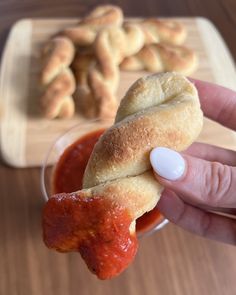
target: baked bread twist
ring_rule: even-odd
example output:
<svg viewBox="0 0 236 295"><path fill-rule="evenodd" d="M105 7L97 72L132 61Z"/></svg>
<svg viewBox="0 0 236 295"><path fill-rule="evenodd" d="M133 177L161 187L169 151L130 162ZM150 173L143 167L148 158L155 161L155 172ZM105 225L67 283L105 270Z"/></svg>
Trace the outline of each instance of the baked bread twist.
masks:
<svg viewBox="0 0 236 295"><path fill-rule="evenodd" d="M96 113L95 112L94 107L90 107L93 105L94 101L91 91L88 85L88 80L87 80L89 69L96 63L94 55L91 50L83 50L77 51L75 58L72 64L72 68L75 76L76 84L76 89L73 95L76 107L80 112L88 118L92 118L96 117Z"/></svg>
<svg viewBox="0 0 236 295"><path fill-rule="evenodd" d="M113 27L122 25L123 21L123 12L118 6L110 5L102 5L97 7L90 13L80 21L78 25L72 28L68 28L60 33L71 39L73 43L80 47L78 50L79 54L78 54L73 66L77 83L76 92L75 90L74 98L79 109L82 114L89 118L98 117L108 117L113 116L117 106L116 100L110 94L114 93L108 87L104 87L104 85L98 85L97 81L93 84L95 88L91 89L88 84L88 75L89 69L93 66L95 59L94 55L91 54L91 47L89 54L80 54L81 46L85 46L88 48L94 41L99 31L104 28L111 26ZM104 98L99 93L104 93L105 91L106 103L104 103ZM115 73L119 75L117 68ZM96 93L96 98L94 95L94 89Z"/></svg>
<svg viewBox="0 0 236 295"><path fill-rule="evenodd" d="M94 41L95 55L97 62L97 66L93 67L94 61L92 57L89 64L87 58L79 57L83 65L83 59L87 64L87 69L82 71L80 65L75 72L79 80L76 91L74 95L75 100L81 113L87 117L113 117L117 108L116 92L118 87L120 74L118 66L123 58L137 53L144 45L164 40L171 43L178 44L184 41L186 33L185 29L181 24L172 21L162 20L148 19L144 21L135 23L129 22L125 24L121 28L123 21L123 15L122 11L119 7L112 5L102 5L97 7L89 14L80 21L77 26L66 29L60 33L70 38L78 47L85 46L90 46Z"/></svg>
<svg viewBox="0 0 236 295"><path fill-rule="evenodd" d="M41 71L41 76L40 78L43 89L43 94L40 99L43 111L44 117L51 119L58 117L65 118L71 117L74 113L74 103L72 95L75 90L75 81L74 76L72 72L69 67L74 57L75 49L73 44L68 38L64 37L55 37L49 41L46 45L43 50L43 65Z"/></svg>
<svg viewBox="0 0 236 295"><path fill-rule="evenodd" d="M140 79L132 85L121 102L116 116L115 123L100 139L95 148L91 156L86 169L83 182L84 188L94 187L99 184L116 179L138 175L150 169L149 154L152 148L159 146L167 147L179 151L186 149L196 138L201 130L202 124L202 114L196 88L185 78L181 74L173 73L166 73L162 74L156 74Z"/></svg>
<svg viewBox="0 0 236 295"><path fill-rule="evenodd" d="M121 9L117 6L113 5L99 5L86 16L80 20L80 21L76 26L68 28L59 33L69 38L78 46L88 46L92 44L98 32L103 28L111 25L114 26L121 26L123 22L123 13Z"/></svg>
<svg viewBox="0 0 236 295"><path fill-rule="evenodd" d="M111 89L112 85L106 84L106 88L99 82L99 78L103 78L102 74L94 80L92 90L89 84L88 76L90 71L94 68L97 62L91 50L79 51L72 65L74 72L77 84L76 90L73 96L78 109L85 117L90 118L99 117L103 118L114 117L114 113L117 108L117 104L116 100L113 96ZM111 81L114 81L114 75L116 75L118 80L119 72L116 66L113 72L110 71ZM107 83L110 81L107 79ZM103 99L106 98L106 101ZM112 94L112 96L108 96Z"/></svg>
<svg viewBox="0 0 236 295"><path fill-rule="evenodd" d="M96 117L107 117L109 116L114 117L116 111L118 106L118 102L116 96L116 92L119 84L120 76L119 65L122 60L127 56L133 55L141 49L144 43L144 36L139 27L133 24L127 24L121 28L117 27L111 27L101 30L96 37L94 44L94 50L97 62L96 66L91 68L88 74L88 83L92 96L94 100L93 107L95 110ZM79 96L78 99L82 99Z"/></svg>
<svg viewBox="0 0 236 295"><path fill-rule="evenodd" d="M120 7L119 7L115 5L107 4L105 5L100 5L96 7L85 17L79 22L80 24L98 26L116 25L118 26L122 25L123 21L123 13Z"/></svg>
<svg viewBox="0 0 236 295"><path fill-rule="evenodd" d="M87 49L83 49L77 50L73 61L71 67L75 76L76 83L79 84L83 84L87 82L87 74L89 70L90 67L95 63L95 59L93 51L91 48L85 48Z"/></svg>
<svg viewBox="0 0 236 295"><path fill-rule="evenodd" d="M181 73L185 75L189 75L194 72L197 66L197 57L195 52L189 48L179 45L173 45L161 43L157 44L153 44L144 46L136 55L125 58L122 62L120 66L122 70L130 71L134 71L145 70L152 72L158 72L175 71Z"/></svg>
<svg viewBox="0 0 236 295"><path fill-rule="evenodd" d="M169 44L178 45L182 44L185 40L187 34L186 29L181 23L171 20L149 18L137 23L143 31L145 36L145 44L151 44L155 43L164 42Z"/></svg>
<svg viewBox="0 0 236 295"><path fill-rule="evenodd" d="M44 209L44 239L48 247L56 249L62 252L79 250L90 270L103 280L117 275L127 267L132 260L136 252L137 244L135 233L135 220L155 206L160 197L162 187L157 182L152 174L149 159L149 155L152 149L157 146L168 147L178 151L186 149L197 137L202 127L203 117L198 98L197 91L193 84L181 75L174 73L164 73L139 79L129 90L123 99L118 110L115 123L101 136L94 148L86 169L83 183L84 189L71 194L62 194L50 198Z"/></svg>
<svg viewBox="0 0 236 295"><path fill-rule="evenodd" d="M97 62L97 66L91 69L88 76L88 84L91 90L90 98L94 99L94 108L97 110L92 113L96 113L98 117L113 116L117 108L116 92L118 87L120 74L118 66L125 57L129 57L136 53L138 53L145 44L155 43L164 40L170 43L180 43L184 41L186 34L185 28L179 23L172 21L150 19L137 23L133 22L131 23L127 22L121 27L111 27L101 30L98 34L94 42L94 49ZM177 65L176 67L164 70L178 70ZM78 100L83 100L79 94L78 96ZM172 57L169 53L167 58ZM163 52L163 60L165 56ZM161 52L165 50L160 49ZM168 45L165 46L169 48Z"/></svg>

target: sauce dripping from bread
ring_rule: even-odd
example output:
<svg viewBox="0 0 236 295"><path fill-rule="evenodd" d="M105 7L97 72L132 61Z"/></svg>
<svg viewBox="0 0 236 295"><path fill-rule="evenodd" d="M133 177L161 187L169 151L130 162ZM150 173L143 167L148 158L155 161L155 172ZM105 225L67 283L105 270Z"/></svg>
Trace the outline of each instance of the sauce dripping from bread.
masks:
<svg viewBox="0 0 236 295"><path fill-rule="evenodd" d="M121 273L130 263L133 259L137 251L138 244L137 239L135 234L130 234L129 228L132 220L126 209L121 207L107 199L100 197L91 197L87 198L75 193L69 194L63 193L50 198L44 208L43 215L43 225L44 241L47 246L60 252L79 251L91 272L95 273L100 279L109 279Z"/></svg>
<svg viewBox="0 0 236 295"><path fill-rule="evenodd" d="M49 247L61 252L78 251L87 263L89 269L101 279L107 279L117 275L124 270L133 259L137 250L137 239L135 233L130 235L130 229L131 219L126 209L122 208L100 196L87 198L72 192L82 189L82 181L84 172L91 153L96 142L105 130L101 129L90 133L82 137L67 148L61 156L54 170L52 188L53 197L51 197L45 206L43 214L43 228L45 244ZM163 218L156 207L152 211L145 214L137 220L136 230L141 233L149 228L159 220Z"/></svg>

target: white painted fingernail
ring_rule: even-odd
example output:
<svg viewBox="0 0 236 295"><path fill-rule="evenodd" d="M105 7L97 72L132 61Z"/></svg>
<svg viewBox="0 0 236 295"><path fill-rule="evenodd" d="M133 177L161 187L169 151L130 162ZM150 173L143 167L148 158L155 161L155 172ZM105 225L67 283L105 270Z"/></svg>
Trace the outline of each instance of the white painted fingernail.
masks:
<svg viewBox="0 0 236 295"><path fill-rule="evenodd" d="M170 180L176 180L180 178L183 174L185 170L185 161L181 155L177 152L168 148L162 147L157 147L152 150L150 154L150 161L153 168L156 173L162 177L167 179Z"/></svg>

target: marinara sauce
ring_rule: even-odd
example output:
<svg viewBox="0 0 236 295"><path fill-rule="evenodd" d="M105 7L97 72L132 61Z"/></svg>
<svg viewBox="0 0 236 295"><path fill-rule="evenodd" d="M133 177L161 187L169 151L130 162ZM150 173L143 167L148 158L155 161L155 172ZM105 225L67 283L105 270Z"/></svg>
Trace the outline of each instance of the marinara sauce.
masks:
<svg viewBox="0 0 236 295"><path fill-rule="evenodd" d="M83 175L88 161L91 153L95 144L99 138L105 130L104 129L100 129L87 134L76 141L67 148L61 156L55 168L53 178L53 194L62 193L70 193L82 189L82 185ZM146 213L136 221L136 229L138 233L142 233L147 231L151 229L156 225L162 222L164 218L156 207L151 211Z"/></svg>

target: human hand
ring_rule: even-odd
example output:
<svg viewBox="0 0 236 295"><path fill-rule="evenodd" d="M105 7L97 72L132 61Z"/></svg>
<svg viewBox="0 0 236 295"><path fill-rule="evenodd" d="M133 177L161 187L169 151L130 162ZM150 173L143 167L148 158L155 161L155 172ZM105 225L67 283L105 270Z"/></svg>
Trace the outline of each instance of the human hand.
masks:
<svg viewBox="0 0 236 295"><path fill-rule="evenodd" d="M236 220L223 216L218 215L199 208L199 207L234 208L236 209L236 152L206 144L200 143L194 143L186 152L180 154L168 149L162 148L156 148L151 152L150 159L157 179L165 188L162 196L158 204L159 209L167 219L183 228L192 232L208 238L232 244L236 244ZM205 116L233 130L236 130L236 92L220 86L209 83L196 80L192 80L198 90L202 109Z"/></svg>

